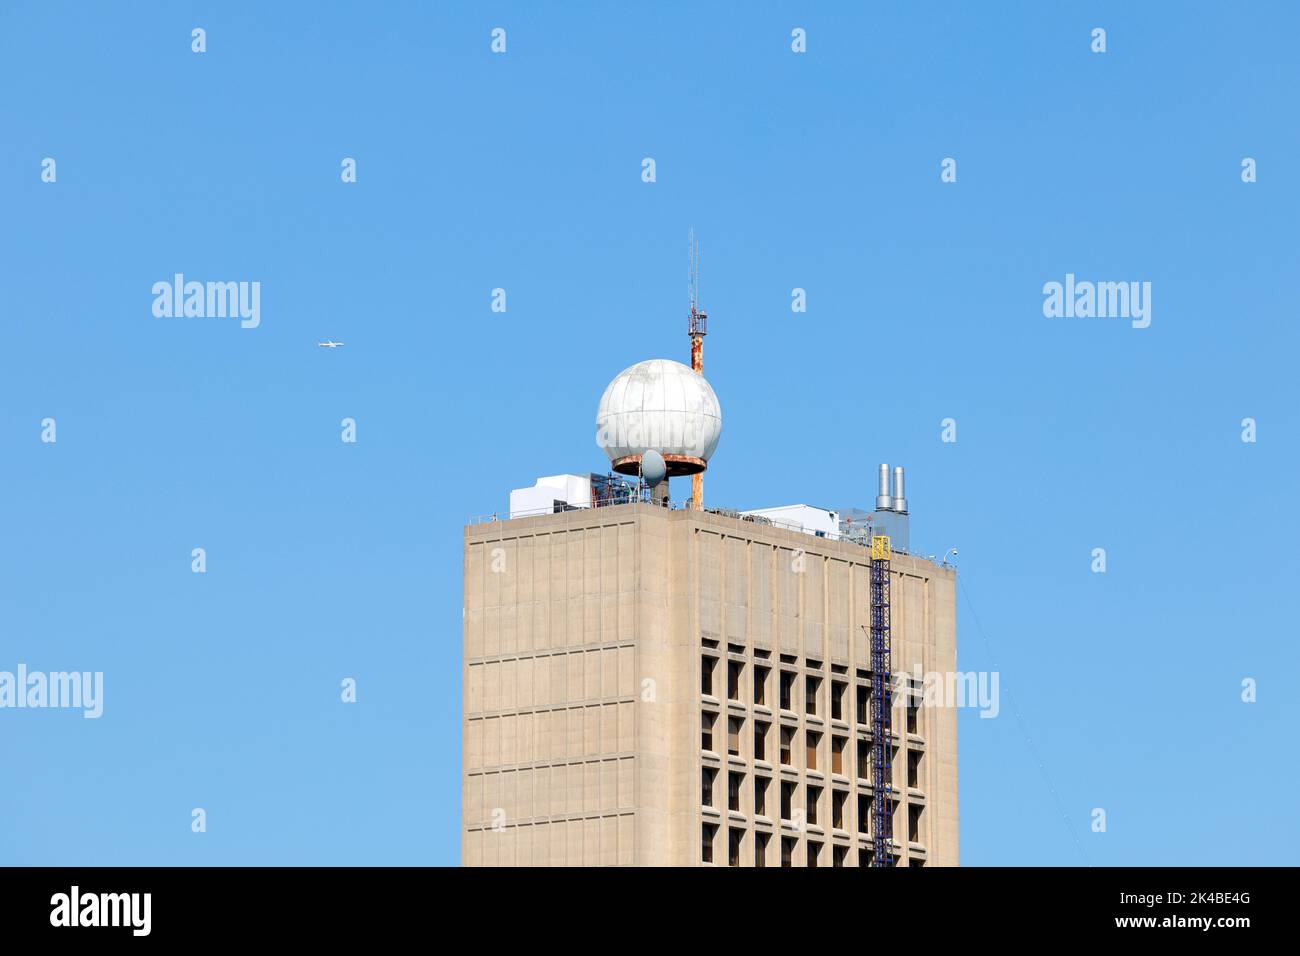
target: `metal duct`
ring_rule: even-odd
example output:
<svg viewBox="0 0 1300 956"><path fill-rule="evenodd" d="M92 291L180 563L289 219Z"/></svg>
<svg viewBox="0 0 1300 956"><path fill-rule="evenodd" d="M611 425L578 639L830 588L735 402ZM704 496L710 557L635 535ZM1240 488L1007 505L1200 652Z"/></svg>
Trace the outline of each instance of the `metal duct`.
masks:
<svg viewBox="0 0 1300 956"><path fill-rule="evenodd" d="M892 510L901 513L907 513L908 507L905 493L904 476L904 470L902 466L894 467L893 492Z"/></svg>
<svg viewBox="0 0 1300 956"><path fill-rule="evenodd" d="M876 511L886 511L891 510L892 505L889 486L889 464L881 464L879 467L879 476L878 493L876 501Z"/></svg>

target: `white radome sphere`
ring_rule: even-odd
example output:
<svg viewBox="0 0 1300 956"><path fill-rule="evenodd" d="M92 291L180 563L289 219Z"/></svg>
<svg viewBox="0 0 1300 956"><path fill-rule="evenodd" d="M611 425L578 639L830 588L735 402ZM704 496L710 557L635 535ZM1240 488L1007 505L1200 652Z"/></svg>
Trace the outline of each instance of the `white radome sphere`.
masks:
<svg viewBox="0 0 1300 956"><path fill-rule="evenodd" d="M703 471L720 440L722 422L720 406L715 393L705 378L682 363L664 359L654 359L638 363L626 369L611 381L601 397L596 418L596 440L618 471L635 474L638 457L650 448L660 452L667 460L670 477Z"/></svg>

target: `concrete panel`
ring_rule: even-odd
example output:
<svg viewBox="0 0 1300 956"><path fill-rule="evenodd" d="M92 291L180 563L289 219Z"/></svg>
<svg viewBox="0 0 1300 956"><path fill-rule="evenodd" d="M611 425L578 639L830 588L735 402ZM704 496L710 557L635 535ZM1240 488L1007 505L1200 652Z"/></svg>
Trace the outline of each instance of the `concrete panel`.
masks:
<svg viewBox="0 0 1300 956"><path fill-rule="evenodd" d="M858 839L858 801L866 784L855 776L857 672L869 666L867 553L859 546L716 515L632 505L519 519L465 529L463 855L467 865L694 865L700 863L700 808L699 667L702 636L744 648L741 821L726 820L726 754L709 758L720 768L714 810L719 809L715 864L725 865L728 826L743 829L741 861L751 865L759 832L770 832L766 861L779 863L781 827L768 830L753 817L753 724L758 718L770 722L769 759L777 758L776 714L754 708L751 680L756 662L773 669L768 688L769 705L777 701L777 650L796 658L795 779L799 806L809 781L821 786L821 832L809 830L828 866L837 843L847 846L846 865L857 865L864 846ZM952 709L923 710L917 736L904 742L905 712L899 700L896 780L905 780L907 747L923 752L919 790L902 794L895 831L906 837L908 801L924 805L918 834L929 866L957 864L957 724ZM955 590L953 572L909 556L893 556L895 672L908 663L928 672L955 670ZM833 785L827 776L832 735L847 736L849 780ZM803 684L811 661L820 665L822 707L817 718L803 714ZM831 680L847 682L843 730L827 725ZM833 786L846 786L845 833L827 832ZM804 735L812 727L823 734L815 773L802 768ZM780 766L769 768L768 819L778 813ZM491 830L491 809L507 809L506 834ZM715 731L715 747L726 748L725 713ZM809 839L799 837L794 862L803 866ZM725 688L725 669L718 669L717 689Z"/></svg>

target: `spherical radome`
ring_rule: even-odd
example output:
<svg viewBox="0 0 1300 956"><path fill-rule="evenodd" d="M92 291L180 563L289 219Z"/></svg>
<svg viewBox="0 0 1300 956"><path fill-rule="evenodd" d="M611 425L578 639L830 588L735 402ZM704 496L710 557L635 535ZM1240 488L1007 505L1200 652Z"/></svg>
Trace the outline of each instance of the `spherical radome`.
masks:
<svg viewBox="0 0 1300 956"><path fill-rule="evenodd" d="M670 477L697 473L704 470L720 439L722 422L720 406L715 393L705 378L682 363L664 359L654 359L638 363L626 369L612 380L601 397L596 418L596 440L609 458L615 471L635 475L640 457L649 448L664 455Z"/></svg>

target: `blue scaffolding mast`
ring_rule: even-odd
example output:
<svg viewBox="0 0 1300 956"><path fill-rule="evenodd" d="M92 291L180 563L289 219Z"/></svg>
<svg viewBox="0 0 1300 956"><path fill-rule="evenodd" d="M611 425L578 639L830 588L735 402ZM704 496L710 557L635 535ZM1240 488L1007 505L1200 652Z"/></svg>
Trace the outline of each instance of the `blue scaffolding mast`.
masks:
<svg viewBox="0 0 1300 956"><path fill-rule="evenodd" d="M890 572L890 539L885 536L873 536L871 540L871 572L870 576L871 606L870 630L872 665L872 773L873 795L872 805L873 867L893 867L892 826L893 807L891 772L891 752L892 746L891 713Z"/></svg>

